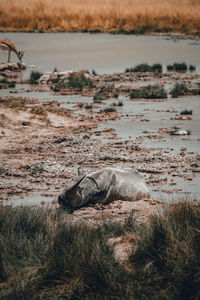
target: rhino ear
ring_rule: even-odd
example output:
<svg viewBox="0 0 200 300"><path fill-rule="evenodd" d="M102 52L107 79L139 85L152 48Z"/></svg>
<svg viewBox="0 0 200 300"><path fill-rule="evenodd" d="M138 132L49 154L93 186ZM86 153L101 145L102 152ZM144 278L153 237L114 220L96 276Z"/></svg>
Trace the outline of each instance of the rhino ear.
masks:
<svg viewBox="0 0 200 300"><path fill-rule="evenodd" d="M82 168L80 167L78 167L77 172L78 172L78 176L83 176L84 172Z"/></svg>

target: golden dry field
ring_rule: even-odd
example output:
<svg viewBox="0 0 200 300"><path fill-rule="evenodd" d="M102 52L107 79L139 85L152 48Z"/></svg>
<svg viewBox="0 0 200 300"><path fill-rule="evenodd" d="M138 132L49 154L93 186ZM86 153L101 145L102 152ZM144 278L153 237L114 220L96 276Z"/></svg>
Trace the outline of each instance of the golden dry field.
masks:
<svg viewBox="0 0 200 300"><path fill-rule="evenodd" d="M44 31L90 31L121 32L125 31L134 33L157 32L167 32L200 33L200 0L100 0L55 0L0 0L0 31L31 31L35 30Z"/></svg>

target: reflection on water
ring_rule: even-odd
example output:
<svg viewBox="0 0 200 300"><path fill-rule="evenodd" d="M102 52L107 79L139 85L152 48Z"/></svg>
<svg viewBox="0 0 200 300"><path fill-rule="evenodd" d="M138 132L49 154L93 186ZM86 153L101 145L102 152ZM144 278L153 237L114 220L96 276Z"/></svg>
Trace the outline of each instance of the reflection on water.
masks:
<svg viewBox="0 0 200 300"><path fill-rule="evenodd" d="M100 34L78 33L16 33L8 32L4 33L0 32L0 39L8 39L16 44L17 48L25 51L24 60L27 65L36 65L38 70L42 72L52 71L56 67L60 70L95 70L99 73L110 73L123 71L128 67L132 67L137 64L146 62L147 64L160 63L164 66L164 72L166 69L166 65L176 62L184 62L188 64L196 65L196 72L200 74L200 42L191 43L191 40L168 40L161 37L136 35L122 35ZM7 53L0 51L1 61L7 61ZM13 61L18 60L13 53L11 59ZM28 76L30 68L24 74Z"/></svg>

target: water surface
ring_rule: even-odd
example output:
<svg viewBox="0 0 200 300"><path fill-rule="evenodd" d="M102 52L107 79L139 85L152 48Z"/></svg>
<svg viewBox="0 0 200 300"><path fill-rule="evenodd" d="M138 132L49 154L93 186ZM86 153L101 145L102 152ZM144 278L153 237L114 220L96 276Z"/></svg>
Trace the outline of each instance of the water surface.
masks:
<svg viewBox="0 0 200 300"><path fill-rule="evenodd" d="M35 65L39 71L43 72L52 71L56 66L60 71L67 70L95 70L99 73L104 73L123 72L125 68L133 66L140 63L162 63L165 71L166 65L176 62L185 62L196 66L196 72L200 73L200 41L195 41L187 39L181 40L166 39L162 37L138 35L115 35L103 33L99 34L81 33L13 33L11 32L5 33L0 32L0 39L8 39L16 45L17 49L25 51L24 57L24 61L28 65ZM7 60L7 54L1 50L0 55L2 62ZM15 53L11 55L12 61L16 61Z"/></svg>

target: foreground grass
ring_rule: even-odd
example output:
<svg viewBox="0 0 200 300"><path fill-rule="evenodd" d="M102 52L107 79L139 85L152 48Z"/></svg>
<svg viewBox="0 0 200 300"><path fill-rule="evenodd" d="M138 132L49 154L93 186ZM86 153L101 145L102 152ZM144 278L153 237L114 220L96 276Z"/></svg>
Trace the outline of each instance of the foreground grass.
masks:
<svg viewBox="0 0 200 300"><path fill-rule="evenodd" d="M27 31L31 30L48 31L89 31L93 32L104 31L131 33L160 32L171 32L198 33L200 29L200 2L196 0L126 0L122 1L118 0L103 0L101 1L87 0L83 2L79 0L34 0L30 1L22 0L0 0L0 30L6 31L9 30L23 30Z"/></svg>
<svg viewBox="0 0 200 300"><path fill-rule="evenodd" d="M151 217L147 224L139 225L130 217L122 224L107 222L100 226L90 227L84 224L72 224L67 221L67 215L63 212L56 212L39 209L23 208L13 208L0 207L0 299L171 299L200 299L200 260L199 256L200 244L200 205L195 205L191 203L183 203L166 208L162 215L157 214ZM113 246L108 246L108 238L127 235L133 235L135 239L130 239L134 250L130 256L126 266L116 261L113 254Z"/></svg>

